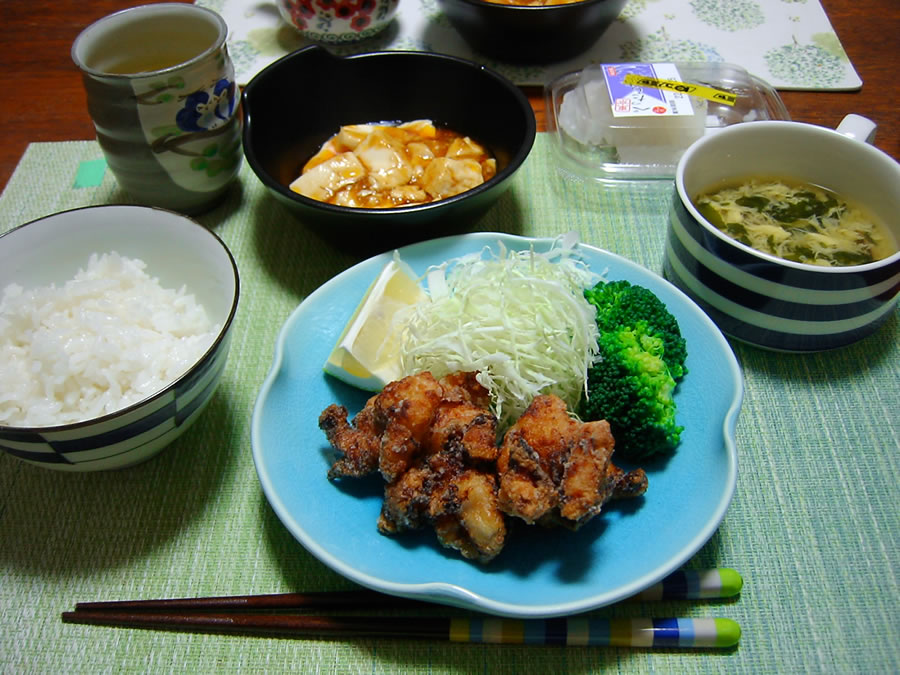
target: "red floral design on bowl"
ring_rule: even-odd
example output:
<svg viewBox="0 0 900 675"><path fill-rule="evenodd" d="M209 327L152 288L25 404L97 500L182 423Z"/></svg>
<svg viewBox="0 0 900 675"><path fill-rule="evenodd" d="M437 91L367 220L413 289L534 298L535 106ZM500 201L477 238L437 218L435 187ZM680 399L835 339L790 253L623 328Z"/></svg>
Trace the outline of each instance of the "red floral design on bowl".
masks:
<svg viewBox="0 0 900 675"><path fill-rule="evenodd" d="M372 36L386 28L393 19L399 6L399 0L278 0L278 5L283 19L295 28L305 37L316 42L329 43L355 42Z"/></svg>

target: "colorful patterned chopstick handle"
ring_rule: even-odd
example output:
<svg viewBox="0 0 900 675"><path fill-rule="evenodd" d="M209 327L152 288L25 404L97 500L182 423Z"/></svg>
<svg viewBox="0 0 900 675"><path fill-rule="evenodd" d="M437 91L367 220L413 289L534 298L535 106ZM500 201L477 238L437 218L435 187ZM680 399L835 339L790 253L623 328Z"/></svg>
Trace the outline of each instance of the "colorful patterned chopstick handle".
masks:
<svg viewBox="0 0 900 675"><path fill-rule="evenodd" d="M519 620L495 618L453 618L450 625L450 641L457 642L505 644L580 646L609 646L659 648L727 648L737 644L741 635L740 626L732 620L723 618L610 619L568 618L541 620Z"/></svg>
<svg viewBox="0 0 900 675"><path fill-rule="evenodd" d="M742 578L738 572L729 568L718 568L703 570L679 570L668 576L660 582L633 596L632 600L643 601L714 599L732 597L740 593L743 583Z"/></svg>

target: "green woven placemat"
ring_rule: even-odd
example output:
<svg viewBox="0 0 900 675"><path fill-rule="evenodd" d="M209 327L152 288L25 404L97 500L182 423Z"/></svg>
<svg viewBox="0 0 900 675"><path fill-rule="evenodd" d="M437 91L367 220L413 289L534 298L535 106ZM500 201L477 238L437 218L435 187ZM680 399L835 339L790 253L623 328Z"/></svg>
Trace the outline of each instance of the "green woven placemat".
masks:
<svg viewBox="0 0 900 675"><path fill-rule="evenodd" d="M745 576L744 592L735 602L613 606L596 611L597 616L723 616L738 620L744 631L739 647L723 652L461 645L359 639L335 642L188 634L66 625L58 615L81 600L342 589L350 584L308 554L279 523L259 488L250 452L250 415L282 323L305 295L361 258L304 227L267 194L246 165L228 201L199 219L223 238L240 266L242 295L227 372L209 408L184 437L149 462L123 471L85 475L54 473L0 455L0 672L224 672L260 670L306 672L751 672L895 672L900 669L896 567L900 537L898 494L900 326L896 313L877 334L849 348L826 354L782 355L734 344L745 378L745 399L738 428L739 480L733 503L717 533L690 563L691 567L729 566ZM575 230L586 241L660 272L670 186L667 182L607 187L564 181L553 174L549 137L540 133L533 152L502 201L469 228L545 236ZM94 141L30 145L0 201L0 231L59 210L92 204L128 201L102 166L102 154Z"/></svg>

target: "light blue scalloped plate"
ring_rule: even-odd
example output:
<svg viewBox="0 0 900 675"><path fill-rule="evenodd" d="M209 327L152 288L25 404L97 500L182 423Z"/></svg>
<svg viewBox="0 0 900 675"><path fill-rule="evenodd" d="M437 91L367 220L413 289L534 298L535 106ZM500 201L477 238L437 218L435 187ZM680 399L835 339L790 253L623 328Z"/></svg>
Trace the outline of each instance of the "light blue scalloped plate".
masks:
<svg viewBox="0 0 900 675"><path fill-rule="evenodd" d="M512 530L504 550L488 565L475 564L440 546L431 530L386 537L375 528L384 490L380 476L330 482L325 476L334 456L317 423L320 412L333 401L346 405L353 416L369 396L323 373L322 366L339 334L367 288L391 257L391 252L375 256L339 274L306 298L286 321L277 340L273 364L259 394L252 418L252 452L262 489L278 517L298 541L323 563L356 583L382 592L512 617L543 618L572 614L615 603L652 585L684 564L714 534L733 496L738 472L734 433L743 394L742 374L731 348L718 329L690 299L660 277L619 256L582 244L579 248L590 267L610 280L625 279L655 291L678 319L688 346L688 373L676 392L679 421L685 428L679 448L672 457L643 464L649 476L649 488L644 498L613 503L577 532L532 528ZM493 233L477 233L427 241L400 249L400 255L418 274L435 264L503 242L508 248L546 250L552 241Z"/></svg>

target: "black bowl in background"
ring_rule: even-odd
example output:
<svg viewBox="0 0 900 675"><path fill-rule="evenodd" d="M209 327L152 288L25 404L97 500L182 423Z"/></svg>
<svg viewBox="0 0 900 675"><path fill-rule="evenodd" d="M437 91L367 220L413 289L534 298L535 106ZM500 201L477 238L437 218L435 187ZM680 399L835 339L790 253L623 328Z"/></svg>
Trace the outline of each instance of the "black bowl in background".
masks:
<svg viewBox="0 0 900 675"><path fill-rule="evenodd" d="M572 58L588 50L600 37L621 12L627 0L583 0L566 4L539 6L519 6L493 3L485 0L438 0L438 4L452 25L476 52L503 61L525 63L549 63Z"/></svg>
<svg viewBox="0 0 900 675"><path fill-rule="evenodd" d="M283 57L254 76L243 91L243 147L250 167L273 194L307 224L324 226L325 233L371 233L379 237L401 230L411 239L432 238L439 224L441 233L465 226L482 213L509 187L510 179L528 155L535 139L536 125L533 111L527 97L513 84L490 69L456 57L420 52L374 52L345 57L336 56L319 46L310 46ZM403 122L424 118L467 135L486 146L498 158L498 174L480 186L446 199L424 204L384 209L342 207L317 201L291 191L288 186L300 174L302 166L341 125L358 123Z"/></svg>

